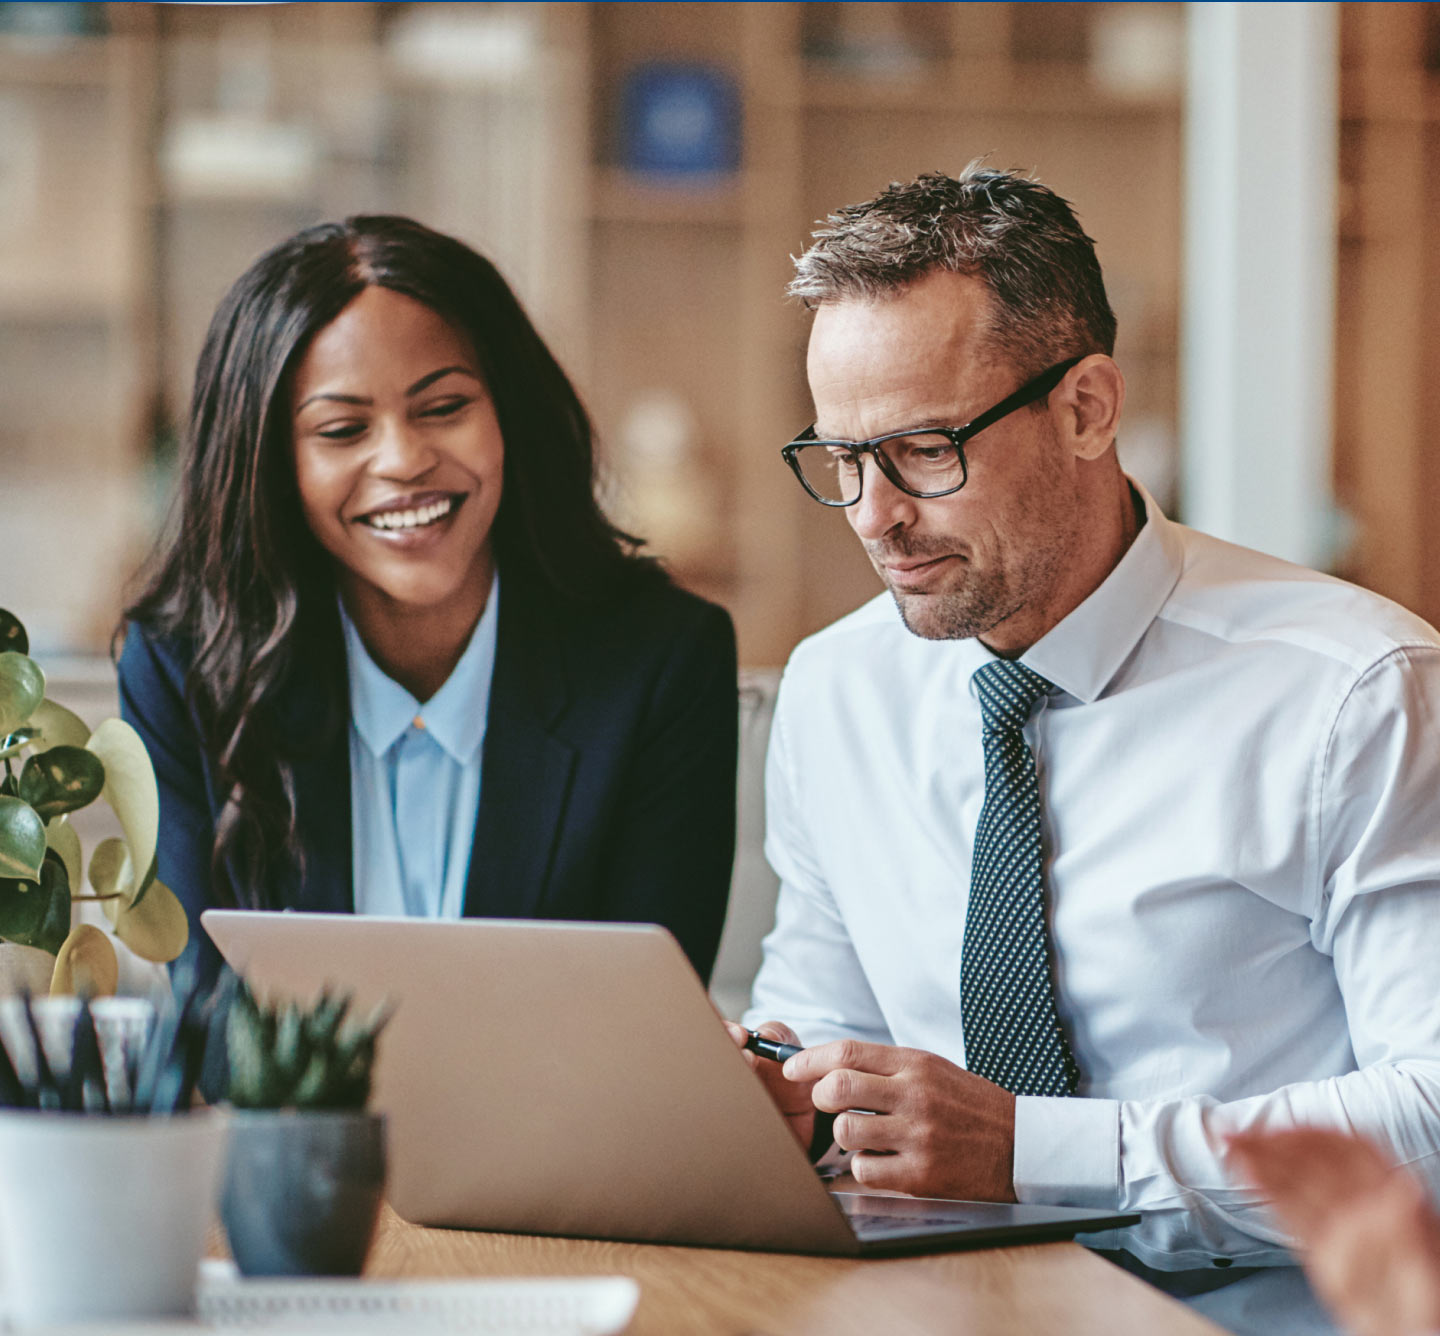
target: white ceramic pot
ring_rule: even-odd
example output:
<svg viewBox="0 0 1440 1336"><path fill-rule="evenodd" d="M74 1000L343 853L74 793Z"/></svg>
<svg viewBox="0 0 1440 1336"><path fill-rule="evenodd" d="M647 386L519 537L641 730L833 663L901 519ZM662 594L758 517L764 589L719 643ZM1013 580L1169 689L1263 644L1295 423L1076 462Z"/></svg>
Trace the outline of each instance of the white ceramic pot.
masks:
<svg viewBox="0 0 1440 1336"><path fill-rule="evenodd" d="M15 1326L23 1327L110 1319L181 1315L193 1313L197 1271L216 1206L228 1126L223 1111L207 1110L172 1117L132 1118L11 1111L0 1112L0 1305Z"/></svg>

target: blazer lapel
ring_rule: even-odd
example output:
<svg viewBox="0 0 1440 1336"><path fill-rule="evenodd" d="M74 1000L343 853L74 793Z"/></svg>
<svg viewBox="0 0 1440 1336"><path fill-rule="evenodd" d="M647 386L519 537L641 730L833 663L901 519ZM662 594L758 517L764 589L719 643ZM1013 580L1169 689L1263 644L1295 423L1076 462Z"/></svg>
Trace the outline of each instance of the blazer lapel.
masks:
<svg viewBox="0 0 1440 1336"><path fill-rule="evenodd" d="M495 666L482 759L481 798L467 882L466 916L531 917L540 907L564 812L575 762L575 749L550 730L569 699L556 632L538 600L515 579L503 586Z"/></svg>

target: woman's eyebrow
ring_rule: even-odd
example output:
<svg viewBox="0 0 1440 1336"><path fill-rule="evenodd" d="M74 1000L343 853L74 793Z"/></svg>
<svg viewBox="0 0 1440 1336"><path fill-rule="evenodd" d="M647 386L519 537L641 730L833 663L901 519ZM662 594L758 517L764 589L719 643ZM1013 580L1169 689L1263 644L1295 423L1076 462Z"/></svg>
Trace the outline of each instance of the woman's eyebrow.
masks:
<svg viewBox="0 0 1440 1336"><path fill-rule="evenodd" d="M332 392L319 392L309 397L296 407L295 412L298 413L310 404L319 401L330 401L348 404L361 405L367 405L372 402L369 398Z"/></svg>
<svg viewBox="0 0 1440 1336"><path fill-rule="evenodd" d="M476 372L462 365L453 365L436 370L422 377L405 391L405 397L413 397L441 379L448 375L458 373L480 382L481 378ZM296 407L295 412L299 412L312 403L318 401L328 401L362 406L369 405L373 402L369 397L332 392L319 392L310 396Z"/></svg>
<svg viewBox="0 0 1440 1336"><path fill-rule="evenodd" d="M460 365L451 365L432 372L421 378L406 390L406 396L411 397L419 393L447 375L458 373L469 377L479 382L480 378L477 373L467 367Z"/></svg>

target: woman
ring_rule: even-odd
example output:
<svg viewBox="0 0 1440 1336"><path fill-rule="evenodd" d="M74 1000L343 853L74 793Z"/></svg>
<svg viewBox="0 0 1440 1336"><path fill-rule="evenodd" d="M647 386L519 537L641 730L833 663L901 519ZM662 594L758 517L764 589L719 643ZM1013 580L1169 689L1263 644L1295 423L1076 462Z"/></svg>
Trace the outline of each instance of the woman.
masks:
<svg viewBox="0 0 1440 1336"><path fill-rule="evenodd" d="M122 710L149 746L161 792L158 876L180 896L193 920L209 905L444 916L475 915L660 922L673 932L704 978L719 946L733 850L736 749L736 646L725 612L675 587L600 511L594 499L591 425L574 391L495 268L462 244L400 217L361 217L307 229L261 257L233 286L214 315L197 368L176 524L134 606L119 663ZM204 964L214 967L214 950L198 931Z"/></svg>

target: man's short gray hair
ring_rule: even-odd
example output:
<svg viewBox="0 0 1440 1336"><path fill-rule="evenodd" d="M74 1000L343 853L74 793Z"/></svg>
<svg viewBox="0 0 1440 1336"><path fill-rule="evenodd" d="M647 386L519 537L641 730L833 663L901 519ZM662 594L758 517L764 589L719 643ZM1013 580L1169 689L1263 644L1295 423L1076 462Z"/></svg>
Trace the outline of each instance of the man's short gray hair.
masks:
<svg viewBox="0 0 1440 1336"><path fill-rule="evenodd" d="M1019 173L988 168L976 159L956 177L928 172L909 184L893 183L873 200L839 209L813 234L814 244L795 261L796 275L786 291L812 306L846 300L874 300L897 294L929 272L942 270L980 278L992 296L989 349L1029 375L1067 357L1095 352L1113 353L1116 329L1092 239L1084 233L1069 203L1049 188Z"/></svg>

